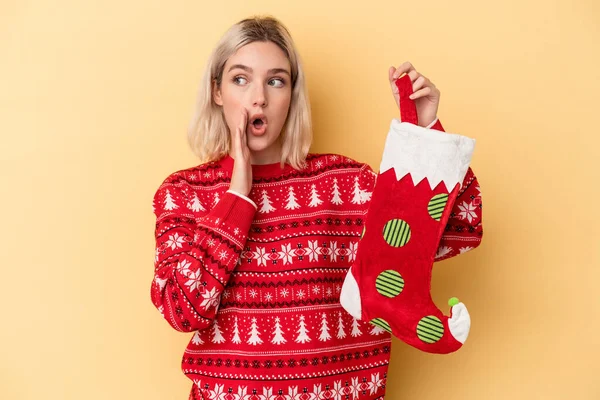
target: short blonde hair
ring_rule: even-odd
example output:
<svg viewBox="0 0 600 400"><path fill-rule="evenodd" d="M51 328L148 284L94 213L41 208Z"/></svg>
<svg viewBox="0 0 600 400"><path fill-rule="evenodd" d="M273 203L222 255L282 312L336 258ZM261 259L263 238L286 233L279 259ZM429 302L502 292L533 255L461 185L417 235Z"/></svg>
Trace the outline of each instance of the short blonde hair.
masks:
<svg viewBox="0 0 600 400"><path fill-rule="evenodd" d="M281 167L287 162L297 170L306 167L306 159L312 140L312 123L310 106L305 77L300 58L290 34L286 27L273 16L255 16L240 21L226 31L219 41L209 57L199 89L194 114L188 129L188 141L193 151L200 159L202 163L216 160L229 153L231 144L229 130L222 109L213 101L213 80L220 88L225 63L237 50L247 44L257 41L269 41L279 46L287 56L291 67L292 90L290 107L279 138L282 142Z"/></svg>

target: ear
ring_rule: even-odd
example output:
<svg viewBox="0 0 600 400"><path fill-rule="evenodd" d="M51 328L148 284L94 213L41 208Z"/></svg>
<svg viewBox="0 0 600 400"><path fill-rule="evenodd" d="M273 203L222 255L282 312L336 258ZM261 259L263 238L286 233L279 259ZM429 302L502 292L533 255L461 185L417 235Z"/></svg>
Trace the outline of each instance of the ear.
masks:
<svg viewBox="0 0 600 400"><path fill-rule="evenodd" d="M217 84L216 79L213 79L212 84L212 93L213 99L216 104L220 106L223 106L223 100L222 102L221 92Z"/></svg>

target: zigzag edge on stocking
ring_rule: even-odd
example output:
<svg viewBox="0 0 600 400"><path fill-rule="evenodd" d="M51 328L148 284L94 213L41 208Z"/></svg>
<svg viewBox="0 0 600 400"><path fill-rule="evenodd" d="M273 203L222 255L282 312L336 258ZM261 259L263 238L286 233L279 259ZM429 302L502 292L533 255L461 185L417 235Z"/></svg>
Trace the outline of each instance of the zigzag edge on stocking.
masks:
<svg viewBox="0 0 600 400"><path fill-rule="evenodd" d="M462 184L471 161L476 140L465 136L426 128L394 118L391 122L389 131L386 140L380 165L380 175L393 167L398 181L410 173L415 186L427 177L431 189L435 188L442 180L445 184L447 189L451 190L457 183Z"/></svg>

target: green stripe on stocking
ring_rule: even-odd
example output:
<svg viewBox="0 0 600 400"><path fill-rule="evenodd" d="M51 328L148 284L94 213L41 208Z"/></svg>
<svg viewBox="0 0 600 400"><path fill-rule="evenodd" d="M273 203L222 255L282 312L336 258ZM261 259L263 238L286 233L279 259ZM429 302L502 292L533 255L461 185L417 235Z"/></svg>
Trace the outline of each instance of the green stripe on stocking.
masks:
<svg viewBox="0 0 600 400"><path fill-rule="evenodd" d="M440 319L435 316L426 316L420 320L417 326L417 334L420 340L426 343L434 343L438 341L443 337L444 331L444 327Z"/></svg>
<svg viewBox="0 0 600 400"><path fill-rule="evenodd" d="M378 292L384 296L391 298L396 296L401 293L404 287L404 280L398 272L394 270L387 270L380 273L376 279L376 288Z"/></svg>
<svg viewBox="0 0 600 400"><path fill-rule="evenodd" d="M405 245L409 240L411 236L411 231L409 225L404 221L400 219L393 219L386 223L383 230L383 234L385 241L389 244L394 247L400 247Z"/></svg>
<svg viewBox="0 0 600 400"><path fill-rule="evenodd" d="M428 211L430 216L437 221L440 220L444 210L445 205L447 204L448 198L448 194L441 193L433 196L429 202L428 207Z"/></svg>
<svg viewBox="0 0 600 400"><path fill-rule="evenodd" d="M384 319L380 318L374 318L369 322L391 333L391 329L390 326Z"/></svg>

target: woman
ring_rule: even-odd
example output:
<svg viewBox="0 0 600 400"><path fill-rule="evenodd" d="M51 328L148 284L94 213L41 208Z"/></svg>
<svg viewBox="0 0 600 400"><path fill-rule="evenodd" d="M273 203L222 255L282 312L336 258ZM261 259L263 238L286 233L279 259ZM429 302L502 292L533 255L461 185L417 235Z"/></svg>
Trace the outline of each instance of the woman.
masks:
<svg viewBox="0 0 600 400"><path fill-rule="evenodd" d="M392 336L381 328L353 317L340 306L340 293L346 272L354 260L377 175L368 165L338 154L309 154L312 133L310 109L302 65L289 32L278 20L268 17L241 20L225 33L211 55L200 88L196 113L189 130L190 144L203 163L197 166L172 173L159 187L152 202L157 219L155 273L151 288L152 301L170 325L180 332L194 332L182 359L182 370L193 381L190 399L290 399L355 398L374 399L384 397ZM481 239L481 210L465 190L455 204L468 203L467 211L456 208L442 238L436 261L475 248ZM405 72L411 79L421 127L443 130L436 117L440 91L408 62L387 71L394 97L399 106L398 90L392 83ZM477 181L470 170L465 179L474 190Z"/></svg>

